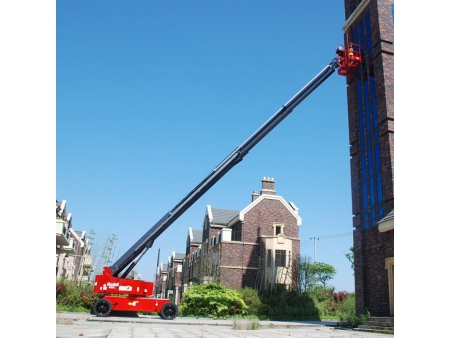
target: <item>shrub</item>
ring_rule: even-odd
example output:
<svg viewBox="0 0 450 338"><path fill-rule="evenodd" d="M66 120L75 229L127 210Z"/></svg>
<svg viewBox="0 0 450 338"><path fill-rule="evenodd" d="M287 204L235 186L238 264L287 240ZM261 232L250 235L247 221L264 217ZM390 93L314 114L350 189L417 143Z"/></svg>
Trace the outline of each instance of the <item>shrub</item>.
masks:
<svg viewBox="0 0 450 338"><path fill-rule="evenodd" d="M68 311L81 312L90 311L94 303L99 297L99 295L93 292L93 285L89 284L83 284L61 280L56 283L56 302L58 311Z"/></svg>
<svg viewBox="0 0 450 338"><path fill-rule="evenodd" d="M328 290L330 291L330 295L334 298L335 302L341 302L347 299L349 295L348 292L344 291L337 292L337 293L332 290Z"/></svg>
<svg viewBox="0 0 450 338"><path fill-rule="evenodd" d="M99 294L96 293L92 291L88 291L90 292L81 292L80 299L81 297L81 306L87 309L92 309L95 302L100 298Z"/></svg>
<svg viewBox="0 0 450 338"><path fill-rule="evenodd" d="M265 306L267 311L266 316L271 319L318 319L321 317L313 298L306 293L302 294L298 291L274 290L267 290L261 293L261 299Z"/></svg>
<svg viewBox="0 0 450 338"><path fill-rule="evenodd" d="M183 296L182 302L180 306L180 311L185 315L190 315L214 318L227 318L234 315L246 315L248 307L243 300L241 294L234 290L229 289L218 283L212 283L208 284L199 284L193 285L187 289Z"/></svg>
<svg viewBox="0 0 450 338"><path fill-rule="evenodd" d="M248 307L248 314L251 315L262 315L266 309L266 308L261 301L258 294L258 290L250 288L251 287L246 287L238 291L241 295L245 303Z"/></svg>
<svg viewBox="0 0 450 338"><path fill-rule="evenodd" d="M370 315L369 310L368 312L367 308L363 314L356 314L356 313L352 311L348 311L344 312L339 315L339 323L341 327L351 327L353 328L358 326L364 323Z"/></svg>

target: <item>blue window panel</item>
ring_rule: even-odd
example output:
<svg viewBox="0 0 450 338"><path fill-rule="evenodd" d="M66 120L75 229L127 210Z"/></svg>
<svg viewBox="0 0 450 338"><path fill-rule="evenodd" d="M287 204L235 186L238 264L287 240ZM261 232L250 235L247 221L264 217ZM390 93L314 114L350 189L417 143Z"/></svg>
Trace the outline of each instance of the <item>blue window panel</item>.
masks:
<svg viewBox="0 0 450 338"><path fill-rule="evenodd" d="M358 79L357 84L357 93L358 107L362 106L362 88L361 81L362 80Z"/></svg>
<svg viewBox="0 0 450 338"><path fill-rule="evenodd" d="M367 143L370 148L372 141L372 137L370 136L368 136L367 139Z"/></svg>
<svg viewBox="0 0 450 338"><path fill-rule="evenodd" d="M363 181L363 205L364 209L367 208L368 204L367 186L367 181Z"/></svg>
<svg viewBox="0 0 450 338"><path fill-rule="evenodd" d="M359 123L360 131L360 135L362 138L365 134L364 122L363 117L363 109L361 105L359 108Z"/></svg>
<svg viewBox="0 0 450 338"><path fill-rule="evenodd" d="M378 202L382 202L383 198L382 181L381 177L381 173L378 173L376 177L377 179L377 197Z"/></svg>
<svg viewBox="0 0 450 338"><path fill-rule="evenodd" d="M364 24L363 19L360 19L359 24L359 28L361 36L360 43L362 50L364 51L366 50L365 45L365 39L364 28Z"/></svg>
<svg viewBox="0 0 450 338"><path fill-rule="evenodd" d="M373 169L373 155L372 148L368 148L368 152L367 154L368 158L368 162L369 176L372 176L374 174Z"/></svg>
<svg viewBox="0 0 450 338"><path fill-rule="evenodd" d="M372 219L371 221L371 225L374 226L376 226L376 219Z"/></svg>
<svg viewBox="0 0 450 338"><path fill-rule="evenodd" d="M374 97L373 95L371 100L372 102L372 111L373 125L375 129L378 125L378 120L377 107L377 103L375 95Z"/></svg>
<svg viewBox="0 0 450 338"><path fill-rule="evenodd" d="M377 142L379 137L379 135L378 131L375 131L374 134L374 141Z"/></svg>
<svg viewBox="0 0 450 338"><path fill-rule="evenodd" d="M364 226L365 228L369 228L369 221L368 214L365 214L364 217Z"/></svg>
<svg viewBox="0 0 450 338"><path fill-rule="evenodd" d="M358 27L356 24L353 28L354 41L353 41L354 43L359 44L359 40Z"/></svg>
<svg viewBox="0 0 450 338"><path fill-rule="evenodd" d="M368 101L369 97L369 93L368 82L367 80L364 80L364 85L363 83L364 87L363 89L364 91L364 101Z"/></svg>
<svg viewBox="0 0 450 338"><path fill-rule="evenodd" d="M391 10L392 22L393 27L394 25L394 5L391 5Z"/></svg>
<svg viewBox="0 0 450 338"><path fill-rule="evenodd" d="M367 177L367 173L366 160L365 152L362 152L361 154L362 174L362 178L364 181Z"/></svg>
<svg viewBox="0 0 450 338"><path fill-rule="evenodd" d="M370 193L371 205L374 205L375 203L375 194L374 179L372 176L370 179Z"/></svg>
<svg viewBox="0 0 450 338"><path fill-rule="evenodd" d="M367 48L370 60L373 58L372 47L371 28L370 25L370 15L369 11L368 11L365 16L366 35L365 33L365 35L367 39Z"/></svg>
<svg viewBox="0 0 450 338"><path fill-rule="evenodd" d="M371 129L370 108L370 106L369 101L366 101L365 106L365 113L366 117L365 119L366 129L368 133Z"/></svg>
<svg viewBox="0 0 450 338"><path fill-rule="evenodd" d="M371 76L370 77L370 91L371 95L375 95L376 91L375 80L373 75Z"/></svg>
<svg viewBox="0 0 450 338"><path fill-rule="evenodd" d="M380 148L379 143L376 143L374 148L375 152L375 171L378 172L381 170L380 157Z"/></svg>
<svg viewBox="0 0 450 338"><path fill-rule="evenodd" d="M383 209L381 206L378 210L378 216L380 220L384 217Z"/></svg>

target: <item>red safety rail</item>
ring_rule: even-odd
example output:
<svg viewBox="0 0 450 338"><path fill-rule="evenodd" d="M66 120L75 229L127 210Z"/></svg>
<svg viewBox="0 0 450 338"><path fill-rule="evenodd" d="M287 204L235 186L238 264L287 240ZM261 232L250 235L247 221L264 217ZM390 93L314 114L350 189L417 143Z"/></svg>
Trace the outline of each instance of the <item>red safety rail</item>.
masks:
<svg viewBox="0 0 450 338"><path fill-rule="evenodd" d="M337 48L336 52L339 60L338 74L340 75L347 76L353 72L360 64L362 60L362 49L360 45L350 42L345 46L341 45Z"/></svg>

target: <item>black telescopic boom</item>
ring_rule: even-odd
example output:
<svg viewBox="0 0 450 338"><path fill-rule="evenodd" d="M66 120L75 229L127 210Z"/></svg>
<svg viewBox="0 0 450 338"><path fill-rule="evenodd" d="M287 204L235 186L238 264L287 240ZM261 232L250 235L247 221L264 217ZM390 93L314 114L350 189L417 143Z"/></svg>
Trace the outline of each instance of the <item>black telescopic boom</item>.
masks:
<svg viewBox="0 0 450 338"><path fill-rule="evenodd" d="M300 103L332 74L339 65L339 61L333 58L333 61L328 65L284 105L266 122L251 136L240 146L233 151L188 194L171 210L165 215L144 235L126 252L111 266L109 267L113 276L118 277L121 272L128 266L128 268L121 277L125 278L132 269L142 257L148 249L152 247L154 240L163 232L193 204L235 165L240 162L249 151L285 118L291 113L296 106Z"/></svg>

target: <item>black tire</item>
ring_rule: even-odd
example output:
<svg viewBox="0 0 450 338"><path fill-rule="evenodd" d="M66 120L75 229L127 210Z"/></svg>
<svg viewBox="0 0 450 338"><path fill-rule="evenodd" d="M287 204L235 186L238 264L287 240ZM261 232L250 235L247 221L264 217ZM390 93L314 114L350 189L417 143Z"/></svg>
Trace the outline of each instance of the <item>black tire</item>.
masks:
<svg viewBox="0 0 450 338"><path fill-rule="evenodd" d="M162 319L167 320L172 320L177 317L178 313L178 308L174 303L168 302L170 303L166 303L162 306L161 311L162 312L158 313Z"/></svg>
<svg viewBox="0 0 450 338"><path fill-rule="evenodd" d="M93 307L93 311L96 316L101 317L106 317L110 314L112 310L112 306L109 300L105 299L100 299L96 301Z"/></svg>

